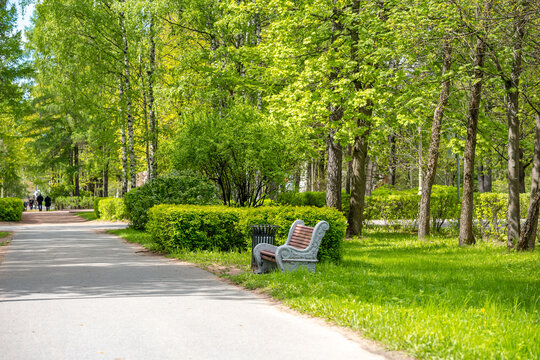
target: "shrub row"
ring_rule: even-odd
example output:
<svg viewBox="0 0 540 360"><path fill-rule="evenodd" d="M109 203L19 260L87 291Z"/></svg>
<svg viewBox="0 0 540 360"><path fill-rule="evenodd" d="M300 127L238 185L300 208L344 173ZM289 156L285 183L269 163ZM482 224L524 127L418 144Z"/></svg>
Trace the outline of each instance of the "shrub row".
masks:
<svg viewBox="0 0 540 360"><path fill-rule="evenodd" d="M420 197L415 190L399 191L384 187L376 190L371 196L365 198L364 220L384 220L386 224L395 224L402 220L417 220L418 214ZM483 238L498 238L504 235L506 228L506 215L508 207L508 193L475 193L474 198L474 217L477 222L477 230ZM457 196L457 189L454 187L433 185L431 198L430 211L433 226L439 229L447 218L456 220L460 217L461 203ZM325 192L307 192L298 194L288 193L280 195L278 202L296 206L303 205L310 205L320 207L324 206ZM526 218L530 194L520 194L520 202L521 218Z"/></svg>
<svg viewBox="0 0 540 360"><path fill-rule="evenodd" d="M101 198L98 202L97 200L99 218L105 220L122 220L126 219L126 209L122 198Z"/></svg>
<svg viewBox="0 0 540 360"><path fill-rule="evenodd" d="M0 221L20 221L24 210L24 204L23 200L16 198L0 198Z"/></svg>
<svg viewBox="0 0 540 360"><path fill-rule="evenodd" d="M60 210L83 209L93 209L94 203L94 198L89 196L90 197L60 197L53 199L54 205L56 210Z"/></svg>
<svg viewBox="0 0 540 360"><path fill-rule="evenodd" d="M290 192L285 192L279 194L276 202L281 205L302 206L310 206L321 207L325 206L326 198L326 192L304 192L300 193ZM349 211L350 194L342 191L342 210L346 217Z"/></svg>
<svg viewBox="0 0 540 360"><path fill-rule="evenodd" d="M131 190L124 197L128 221L129 219L132 226L137 229L144 229L148 220L148 210L158 204L193 204L197 205L218 204L219 202L216 192L216 188L205 179L195 174L187 172L180 173L154 179L142 186Z"/></svg>
<svg viewBox="0 0 540 360"><path fill-rule="evenodd" d="M222 206L170 205L158 205L149 210L149 220L146 228L158 246L162 251L173 252L183 249L193 250L198 249L216 249L222 251L251 249L251 230L247 225L256 224L272 224L280 227L276 235L276 245L285 243L291 224L297 219L301 219L309 226L315 226L318 221L325 220L330 224L330 228L327 232L321 244L318 255L319 260L337 262L341 260L342 252L342 242L344 238L346 229L346 220L342 213L334 209L327 208L278 206L255 208L234 208Z"/></svg>

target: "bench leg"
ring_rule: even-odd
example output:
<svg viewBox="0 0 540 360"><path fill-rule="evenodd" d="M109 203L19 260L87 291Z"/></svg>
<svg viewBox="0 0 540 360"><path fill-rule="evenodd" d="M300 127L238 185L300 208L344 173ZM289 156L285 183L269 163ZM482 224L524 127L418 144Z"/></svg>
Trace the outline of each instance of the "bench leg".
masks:
<svg viewBox="0 0 540 360"><path fill-rule="evenodd" d="M260 274L269 272L276 268L276 264L275 263L264 260L261 259L261 260L257 262L257 266L258 268L255 272L256 274Z"/></svg>

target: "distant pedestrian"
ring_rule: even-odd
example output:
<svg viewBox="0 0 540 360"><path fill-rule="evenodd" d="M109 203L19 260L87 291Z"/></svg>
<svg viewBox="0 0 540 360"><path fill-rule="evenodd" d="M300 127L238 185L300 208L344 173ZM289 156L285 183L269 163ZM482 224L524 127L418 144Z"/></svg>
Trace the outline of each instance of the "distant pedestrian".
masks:
<svg viewBox="0 0 540 360"><path fill-rule="evenodd" d="M32 210L34 207L34 200L35 199L31 198L29 200L29 210Z"/></svg>
<svg viewBox="0 0 540 360"><path fill-rule="evenodd" d="M37 202L39 211L42 211L42 206L43 200L44 200L42 195L41 194L40 192L39 195L37 197Z"/></svg>
<svg viewBox="0 0 540 360"><path fill-rule="evenodd" d="M47 211L51 210L50 209L51 203L51 199L48 194L44 199L46 210Z"/></svg>

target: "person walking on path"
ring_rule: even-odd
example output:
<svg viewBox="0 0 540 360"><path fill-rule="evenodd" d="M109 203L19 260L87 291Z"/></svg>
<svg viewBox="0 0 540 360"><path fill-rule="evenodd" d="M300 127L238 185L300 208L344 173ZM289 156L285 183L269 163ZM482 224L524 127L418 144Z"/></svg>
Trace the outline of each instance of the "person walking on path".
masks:
<svg viewBox="0 0 540 360"><path fill-rule="evenodd" d="M44 199L45 203L46 211L49 211L50 209L51 203L51 199L48 194Z"/></svg>
<svg viewBox="0 0 540 360"><path fill-rule="evenodd" d="M43 198L42 194L40 192L38 196L37 195L37 199L38 207L39 211L42 211L42 204L44 199Z"/></svg>

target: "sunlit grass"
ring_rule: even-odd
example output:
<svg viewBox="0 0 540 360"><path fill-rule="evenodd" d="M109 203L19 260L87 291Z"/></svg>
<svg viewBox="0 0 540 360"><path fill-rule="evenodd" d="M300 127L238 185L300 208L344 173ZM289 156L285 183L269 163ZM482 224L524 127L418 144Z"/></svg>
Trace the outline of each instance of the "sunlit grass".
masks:
<svg viewBox="0 0 540 360"><path fill-rule="evenodd" d="M79 212L75 213L76 215L81 217L89 221L97 220L97 218L96 214L92 211L93 212Z"/></svg>
<svg viewBox="0 0 540 360"><path fill-rule="evenodd" d="M344 246L344 258L341 264L318 264L316 273L297 272L256 275L249 272L250 253L186 252L174 255L180 258L206 267L212 263L228 266L236 266L244 270L238 275L227 275L234 281L248 288L262 289L291 307L314 316L323 317L335 323L358 331L365 336L379 341L392 349L401 349L418 358L477 359L540 359L540 255L538 251L531 253L508 252L502 247L488 243L463 248L457 247L457 239L432 238L430 242L420 242L411 234L371 232L364 237L347 241ZM145 234L145 247L152 243Z"/></svg>
<svg viewBox="0 0 540 360"><path fill-rule="evenodd" d="M1 232L0 230L0 238L4 238L6 237L11 233L7 232Z"/></svg>

